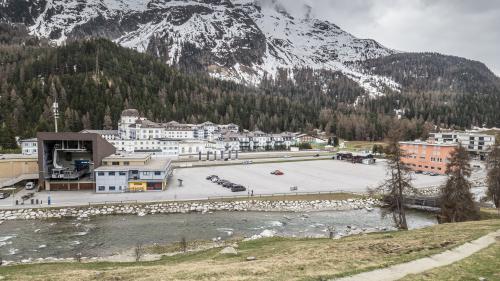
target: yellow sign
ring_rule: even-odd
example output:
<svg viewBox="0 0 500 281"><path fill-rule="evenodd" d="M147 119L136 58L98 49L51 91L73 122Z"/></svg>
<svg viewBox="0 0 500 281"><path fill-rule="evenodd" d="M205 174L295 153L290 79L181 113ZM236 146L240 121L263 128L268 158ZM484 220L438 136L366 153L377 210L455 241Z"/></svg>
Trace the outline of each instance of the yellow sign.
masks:
<svg viewBox="0 0 500 281"><path fill-rule="evenodd" d="M132 182L130 183L129 184L129 191L133 192L142 191L146 191L147 189L147 183L145 182Z"/></svg>

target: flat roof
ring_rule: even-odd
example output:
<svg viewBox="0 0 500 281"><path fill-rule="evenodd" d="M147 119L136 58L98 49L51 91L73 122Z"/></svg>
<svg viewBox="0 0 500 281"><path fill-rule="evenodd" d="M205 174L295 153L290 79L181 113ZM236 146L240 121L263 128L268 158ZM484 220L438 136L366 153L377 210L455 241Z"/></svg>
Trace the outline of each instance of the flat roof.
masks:
<svg viewBox="0 0 500 281"><path fill-rule="evenodd" d="M404 142L399 142L400 144L417 145L435 146L451 147L455 147L459 145L455 143L435 143L421 142L415 141L411 142L403 141Z"/></svg>
<svg viewBox="0 0 500 281"><path fill-rule="evenodd" d="M116 172L123 171L137 170L142 171L163 171L167 170L171 163L171 160L166 158L153 158L145 165L139 165L117 166L102 166L94 170L94 171L98 172L107 171L118 171Z"/></svg>
<svg viewBox="0 0 500 281"><path fill-rule="evenodd" d="M27 155L23 154L0 154L0 160L31 160L38 159L38 154Z"/></svg>
<svg viewBox="0 0 500 281"><path fill-rule="evenodd" d="M145 159L150 158L152 154L150 153L125 153L121 154L113 154L104 158L103 161L120 160L126 160L128 159L132 160Z"/></svg>
<svg viewBox="0 0 500 281"><path fill-rule="evenodd" d="M23 139L18 142L37 142L37 138L31 138L27 139Z"/></svg>

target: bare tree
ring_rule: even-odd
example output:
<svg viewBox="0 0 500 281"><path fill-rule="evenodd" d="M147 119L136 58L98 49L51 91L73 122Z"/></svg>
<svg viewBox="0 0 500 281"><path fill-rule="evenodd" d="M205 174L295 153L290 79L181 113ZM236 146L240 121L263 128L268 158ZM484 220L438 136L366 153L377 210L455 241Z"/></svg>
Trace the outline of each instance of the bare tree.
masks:
<svg viewBox="0 0 500 281"><path fill-rule="evenodd" d="M387 157L387 172L388 178L376 189L383 192L384 196L384 200L387 205L387 210L392 214L395 225L398 229L407 230L408 228L405 211L404 202L404 195L408 190L413 190L413 186L411 184L411 178L410 169L403 164L402 159L405 155L404 151L402 151L399 145L399 140L401 135L400 131L395 129L390 132L389 137L389 144L385 150Z"/></svg>
<svg viewBox="0 0 500 281"><path fill-rule="evenodd" d="M82 253L80 252L76 252L74 255L74 260L79 263L82 261Z"/></svg>
<svg viewBox="0 0 500 281"><path fill-rule="evenodd" d="M134 251L135 258L136 262L140 261L144 254L145 250L142 243L138 242L140 243L137 243L135 248Z"/></svg>
<svg viewBox="0 0 500 281"><path fill-rule="evenodd" d="M468 179L471 175L471 168L469 162L470 161L468 151L462 146L460 145L451 153L446 173L448 175L448 179L441 189L441 196L440 200L441 204L441 213L439 216L439 223L449 223L460 222L479 219L479 212L474 201L473 196L470 190L472 186Z"/></svg>
<svg viewBox="0 0 500 281"><path fill-rule="evenodd" d="M181 249L184 253L187 252L187 241L185 237L183 236L181 239L180 243L180 247Z"/></svg>
<svg viewBox="0 0 500 281"><path fill-rule="evenodd" d="M493 202L496 208L500 211L500 141L498 138L495 144L492 149L488 158L488 169L487 184L488 186L487 195Z"/></svg>

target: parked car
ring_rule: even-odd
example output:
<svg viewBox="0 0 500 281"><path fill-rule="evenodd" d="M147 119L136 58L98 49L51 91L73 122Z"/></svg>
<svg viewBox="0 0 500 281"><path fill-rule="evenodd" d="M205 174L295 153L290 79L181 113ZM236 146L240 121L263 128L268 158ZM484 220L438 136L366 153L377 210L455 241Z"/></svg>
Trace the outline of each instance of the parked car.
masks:
<svg viewBox="0 0 500 281"><path fill-rule="evenodd" d="M284 158L290 158L290 156L288 155L284 155Z"/></svg>
<svg viewBox="0 0 500 281"><path fill-rule="evenodd" d="M223 179L219 179L216 183L220 185L224 184L225 183L229 181Z"/></svg>
<svg viewBox="0 0 500 281"><path fill-rule="evenodd" d="M271 174L274 175L284 175L284 173L283 172L279 170L274 170L276 171L272 171Z"/></svg>
<svg viewBox="0 0 500 281"><path fill-rule="evenodd" d="M241 192L246 191L246 188L244 186L240 185L234 185L231 187L231 191L234 192Z"/></svg>
<svg viewBox="0 0 500 281"><path fill-rule="evenodd" d="M27 182L25 185L25 189L27 190L31 190L35 189L35 185L34 182Z"/></svg>
<svg viewBox="0 0 500 281"><path fill-rule="evenodd" d="M316 154L312 157L316 157L316 158L321 156L318 154Z"/></svg>
<svg viewBox="0 0 500 281"><path fill-rule="evenodd" d="M251 164L254 162L251 160L247 160L242 162L244 163L242 164Z"/></svg>
<svg viewBox="0 0 500 281"><path fill-rule="evenodd" d="M218 179L218 176L216 175L209 175L211 176L207 176L206 179L212 181L214 179Z"/></svg>
<svg viewBox="0 0 500 281"><path fill-rule="evenodd" d="M222 184L222 186L226 188L232 188L232 187L234 184L228 181Z"/></svg>
<svg viewBox="0 0 500 281"><path fill-rule="evenodd" d="M29 193L24 195L20 198L24 201L31 199L33 197L34 197L35 194L33 193Z"/></svg>
<svg viewBox="0 0 500 281"><path fill-rule="evenodd" d="M0 199L4 199L8 198L11 194L7 192L0 192Z"/></svg>
<svg viewBox="0 0 500 281"><path fill-rule="evenodd" d="M217 176L211 179L212 184L213 183L217 183L219 181L219 177Z"/></svg>

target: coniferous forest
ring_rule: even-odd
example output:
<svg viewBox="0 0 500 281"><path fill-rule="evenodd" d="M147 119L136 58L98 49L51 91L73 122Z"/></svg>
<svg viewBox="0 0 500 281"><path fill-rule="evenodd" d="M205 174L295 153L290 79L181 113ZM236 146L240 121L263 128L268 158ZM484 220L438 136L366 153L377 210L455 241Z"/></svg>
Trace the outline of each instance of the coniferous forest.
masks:
<svg viewBox="0 0 500 281"><path fill-rule="evenodd" d="M105 39L97 39L69 42L64 46L54 47L36 40L26 40L21 44L9 42L8 38L16 38L14 30L11 35L2 37L0 52L0 141L5 148L15 146L14 136L31 137L38 131L53 130L51 106L56 97L59 103L61 116L59 126L62 131L78 131L84 129L110 129L115 127L122 110L126 108L137 108L144 116L157 121L202 122L235 123L246 129L272 132L293 131L308 132L318 128L348 140L379 140L384 138L390 127L401 126L405 131L405 139L421 138L437 127L500 126L500 80L481 64L435 54L427 54L438 57L423 61L410 55L402 57L395 56L364 62L364 66L378 73L391 77L403 86L400 92L388 90L383 97L367 98L362 87L339 72L297 69L292 72L283 70L277 77L264 79L259 87L247 86L211 78L201 73L188 73L166 65L154 57L121 47ZM399 121L394 112L398 109L404 110L403 118Z"/></svg>

